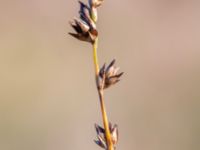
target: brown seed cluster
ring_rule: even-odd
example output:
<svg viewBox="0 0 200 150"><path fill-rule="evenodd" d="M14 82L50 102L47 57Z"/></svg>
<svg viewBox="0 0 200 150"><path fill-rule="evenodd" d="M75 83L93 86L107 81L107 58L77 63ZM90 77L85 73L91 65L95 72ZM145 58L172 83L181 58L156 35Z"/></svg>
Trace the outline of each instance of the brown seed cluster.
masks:
<svg viewBox="0 0 200 150"><path fill-rule="evenodd" d="M120 81L120 77L124 74L122 73L124 72L118 73L119 67L115 67L114 65L116 61L115 60L115 59L106 67L105 63L103 66L100 70L99 74L98 85L101 89L101 86L104 90L105 89L116 83Z"/></svg>
<svg viewBox="0 0 200 150"><path fill-rule="evenodd" d="M104 0L89 0L89 6L86 4L80 1L79 0L80 7L79 14L79 18L74 18L74 20L70 22L70 24L74 29L76 32L77 33L72 33L70 32L69 34L74 37L82 41L91 42L89 43L94 43L95 40L98 36L98 32L96 27L97 15L97 7L99 7L103 1Z"/></svg>
<svg viewBox="0 0 200 150"><path fill-rule="evenodd" d="M106 138L105 134L105 130L100 126L97 124L95 124L95 128L97 133L97 140L95 140L95 143L101 147L105 149L107 149ZM116 147L116 145L118 141L118 128L117 124L114 124L113 127L111 123L109 123L109 128L111 135L112 142L114 146L115 149Z"/></svg>

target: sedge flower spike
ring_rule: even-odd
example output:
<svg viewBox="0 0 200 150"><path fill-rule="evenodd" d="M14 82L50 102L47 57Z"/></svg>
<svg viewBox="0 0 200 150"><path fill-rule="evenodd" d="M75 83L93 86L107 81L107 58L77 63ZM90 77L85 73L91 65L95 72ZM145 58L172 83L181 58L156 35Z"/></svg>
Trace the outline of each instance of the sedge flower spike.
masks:
<svg viewBox="0 0 200 150"><path fill-rule="evenodd" d="M100 70L99 74L98 83L99 87L103 87L103 89L105 89L111 86L112 85L113 85L120 81L120 77L123 75L123 72L119 73L119 74L117 73L119 69L119 67L115 67L114 65L115 63L115 59L106 67L105 63L103 66Z"/></svg>
<svg viewBox="0 0 200 150"><path fill-rule="evenodd" d="M117 124L111 125L113 124L109 123L106 111L104 100L104 90L120 81L120 78L124 72L118 73L119 68L115 66L115 60L114 60L107 66L104 64L102 68L101 67L99 71L99 66L97 53L98 43L98 35L97 24L98 14L97 10L99 6L101 6L104 0L88 0L88 4L86 4L80 1L79 2L80 7L79 12L79 16L78 18L74 18L73 21L69 22L71 26L75 31L75 33L69 33L70 35L79 40L91 43L93 48L93 58L95 69L95 73L96 85L98 93L100 103L101 113L102 113L103 127L99 126L100 125L95 124L95 128L97 133L97 140L95 140L95 143L102 148L106 150L114 150L116 149L116 145L118 141L118 128Z"/></svg>
<svg viewBox="0 0 200 150"><path fill-rule="evenodd" d="M102 148L107 149L106 140L105 132L104 128L103 128L97 124L95 124L95 127L97 135L97 140L95 140L95 143L101 147ZM114 124L113 127L111 123L109 123L109 128L111 135L112 143L115 149L116 147L116 145L118 141L118 134L119 136L118 132L118 128L117 124Z"/></svg>
<svg viewBox="0 0 200 150"><path fill-rule="evenodd" d="M69 34L74 37L82 41L91 42L89 43L94 43L94 42L98 35L98 32L96 28L96 25L92 19L91 20L90 13L90 9L87 5L80 1L79 0L80 6L80 11L79 9L80 19L75 18L74 21L71 21L70 24L73 27L76 32L77 33L72 33L70 32Z"/></svg>

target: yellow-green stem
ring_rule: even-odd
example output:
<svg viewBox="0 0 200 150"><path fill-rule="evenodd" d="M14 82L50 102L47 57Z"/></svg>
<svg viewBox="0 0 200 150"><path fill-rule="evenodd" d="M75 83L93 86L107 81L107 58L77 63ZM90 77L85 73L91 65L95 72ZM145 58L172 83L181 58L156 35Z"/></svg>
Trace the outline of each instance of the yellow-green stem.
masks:
<svg viewBox="0 0 200 150"><path fill-rule="evenodd" d="M97 52L98 40L97 38L93 44L93 57L95 68L95 76L97 77L98 76L99 68L98 61Z"/></svg>
<svg viewBox="0 0 200 150"><path fill-rule="evenodd" d="M99 96L101 108L102 115L104 128L105 130L106 141L108 149L106 150L114 150L113 144L112 141L110 132L109 128L109 124L107 115L104 102L103 94L103 90L102 86L100 89L98 86L98 79L99 67L97 53L97 48L98 40L97 38L93 44L93 56L95 68L95 74L97 86L97 88Z"/></svg>
<svg viewBox="0 0 200 150"><path fill-rule="evenodd" d="M110 150L114 150L112 141L110 132L109 128L109 124L106 111L104 101L103 95L103 91L101 91L103 90L99 91L100 102L102 115L103 119L103 121L105 132L106 141L107 145L107 149Z"/></svg>

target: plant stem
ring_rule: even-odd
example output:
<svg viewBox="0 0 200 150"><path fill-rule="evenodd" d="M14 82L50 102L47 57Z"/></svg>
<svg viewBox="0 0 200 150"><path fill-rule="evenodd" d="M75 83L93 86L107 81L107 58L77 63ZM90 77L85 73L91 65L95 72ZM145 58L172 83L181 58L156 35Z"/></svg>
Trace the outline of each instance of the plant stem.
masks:
<svg viewBox="0 0 200 150"><path fill-rule="evenodd" d="M99 69L98 58L97 53L98 39L96 39L93 44L93 57L95 68L95 77L98 77Z"/></svg>
<svg viewBox="0 0 200 150"><path fill-rule="evenodd" d="M114 150L112 141L110 132L109 128L109 124L106 111L105 106L103 94L103 90L100 89L98 90L100 102L102 115L103 119L103 121L105 132L106 141L107 145L107 149L110 150Z"/></svg>
<svg viewBox="0 0 200 150"><path fill-rule="evenodd" d="M105 135L107 147L107 150L114 150L113 144L112 141L110 132L109 128L109 124L107 115L104 101L103 90L104 92L103 87L99 87L98 84L98 79L99 67L97 53L97 48L98 40L97 38L93 44L93 56L95 68L95 72L96 84L98 92L100 103L102 115L104 128L105 130Z"/></svg>

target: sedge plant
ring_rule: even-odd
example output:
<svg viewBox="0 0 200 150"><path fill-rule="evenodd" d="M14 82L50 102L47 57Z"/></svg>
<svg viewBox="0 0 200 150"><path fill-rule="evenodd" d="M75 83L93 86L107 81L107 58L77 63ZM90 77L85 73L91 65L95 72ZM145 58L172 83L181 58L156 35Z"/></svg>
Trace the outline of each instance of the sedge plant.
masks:
<svg viewBox="0 0 200 150"><path fill-rule="evenodd" d="M100 104L102 116L103 123L103 127L97 124L95 124L95 128L97 133L97 140L95 140L95 143L101 147L106 150L112 150L116 149L116 145L118 141L118 128L117 124L111 125L113 124L108 121L108 119L105 106L104 97L104 90L108 88L116 83L120 81L120 78L124 72L118 73L119 68L115 66L115 59L111 61L111 62L107 67L105 63L100 69L99 66L97 54L98 40L98 36L97 23L98 17L97 10L101 5L103 2L103 0L88 0L88 5L83 2L79 1L80 8L79 13L79 18L73 18L75 19L69 23L76 32L77 33L68 33L72 36L79 40L87 42L91 44L93 49L93 57L95 69L95 75L96 85L98 93Z"/></svg>

